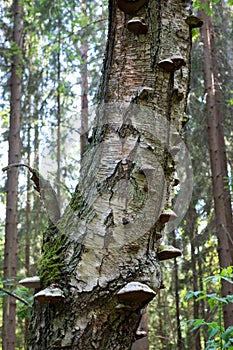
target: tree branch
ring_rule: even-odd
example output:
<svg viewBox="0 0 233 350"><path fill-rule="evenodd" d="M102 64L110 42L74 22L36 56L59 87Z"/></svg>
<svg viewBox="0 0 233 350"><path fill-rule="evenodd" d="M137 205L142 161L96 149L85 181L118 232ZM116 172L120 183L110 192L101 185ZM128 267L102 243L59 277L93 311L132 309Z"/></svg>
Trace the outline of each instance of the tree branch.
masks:
<svg viewBox="0 0 233 350"><path fill-rule="evenodd" d="M9 291L4 288L0 287L0 290L16 299L22 302L26 305L30 307L32 307L30 303L28 301L14 293Z"/></svg>
<svg viewBox="0 0 233 350"><path fill-rule="evenodd" d="M26 167L32 174L31 179L34 183L34 187L36 191L40 193L41 198L45 207L50 220L55 224L60 218L60 207L57 198L56 193L52 187L49 181L45 180L38 170L31 167L25 164L21 163L13 163L1 169L4 171L9 170L13 167Z"/></svg>

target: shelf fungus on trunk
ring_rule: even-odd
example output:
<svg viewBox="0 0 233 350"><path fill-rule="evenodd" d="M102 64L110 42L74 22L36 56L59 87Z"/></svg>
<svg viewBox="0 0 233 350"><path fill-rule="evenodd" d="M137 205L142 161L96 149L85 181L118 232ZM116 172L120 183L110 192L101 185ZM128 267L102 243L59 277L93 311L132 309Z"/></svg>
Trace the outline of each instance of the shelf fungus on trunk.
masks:
<svg viewBox="0 0 233 350"><path fill-rule="evenodd" d="M182 255L182 254L181 250L172 246L160 246L158 247L157 256L160 261L165 260L172 259Z"/></svg>
<svg viewBox="0 0 233 350"><path fill-rule="evenodd" d="M191 15L187 17L185 21L191 28L198 28L202 27L203 23L203 21L199 18L194 15Z"/></svg>
<svg viewBox="0 0 233 350"><path fill-rule="evenodd" d="M170 58L165 58L167 59L164 59L158 62L158 66L163 69L167 72L173 72L174 70L174 64Z"/></svg>
<svg viewBox="0 0 233 350"><path fill-rule="evenodd" d="M137 92L137 97L141 100L147 100L148 98L153 96L154 90L153 88L147 86L143 86L139 88Z"/></svg>
<svg viewBox="0 0 233 350"><path fill-rule="evenodd" d="M179 185L180 183L180 181L178 177L174 177L172 183L173 186L175 187Z"/></svg>
<svg viewBox="0 0 233 350"><path fill-rule="evenodd" d="M140 282L130 282L120 290L117 294L119 302L123 304L142 307L149 303L155 296L157 294L148 286Z"/></svg>
<svg viewBox="0 0 233 350"><path fill-rule="evenodd" d="M179 54L176 54L172 56L171 59L174 65L176 71L177 70L181 68L181 67L186 65L185 59Z"/></svg>
<svg viewBox="0 0 233 350"><path fill-rule="evenodd" d="M147 331L138 329L136 332L136 340L142 339L143 338L147 336L148 334L148 332Z"/></svg>
<svg viewBox="0 0 233 350"><path fill-rule="evenodd" d="M117 4L119 8L119 9L128 14L131 13L133 13L137 11L145 5L148 1L149 0L117 0Z"/></svg>
<svg viewBox="0 0 233 350"><path fill-rule="evenodd" d="M161 214L159 218L160 222L163 224L167 223L169 221L175 220L177 217L176 213L172 210L168 208L169 209L164 210Z"/></svg>
<svg viewBox="0 0 233 350"><path fill-rule="evenodd" d="M187 114L184 114L182 120L182 129L184 127L189 120L189 118Z"/></svg>
<svg viewBox="0 0 233 350"><path fill-rule="evenodd" d="M174 54L173 56L166 58L158 62L158 66L166 71L170 73L180 69L181 67L186 65L186 63L184 59L181 55L177 54Z"/></svg>
<svg viewBox="0 0 233 350"><path fill-rule="evenodd" d="M25 287L29 288L33 288L37 289L40 288L41 285L40 278L39 276L34 276L32 277L28 277L19 281L19 284L23 285Z"/></svg>
<svg viewBox="0 0 233 350"><path fill-rule="evenodd" d="M64 301L65 297L61 289L59 288L55 285L52 285L42 290L34 295L35 300L39 301L41 303L48 304L52 304L59 303Z"/></svg>
<svg viewBox="0 0 233 350"><path fill-rule="evenodd" d="M140 17L135 17L128 21L127 26L128 30L133 33L136 34L146 34L148 30L148 25L146 24L144 19Z"/></svg>

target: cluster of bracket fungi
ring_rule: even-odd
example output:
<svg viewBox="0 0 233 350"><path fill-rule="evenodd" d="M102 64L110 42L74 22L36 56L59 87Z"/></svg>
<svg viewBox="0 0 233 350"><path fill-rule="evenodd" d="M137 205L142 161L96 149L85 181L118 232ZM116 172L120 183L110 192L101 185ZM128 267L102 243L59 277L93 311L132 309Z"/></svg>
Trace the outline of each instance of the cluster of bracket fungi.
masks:
<svg viewBox="0 0 233 350"><path fill-rule="evenodd" d="M177 54L166 58L158 62L158 66L168 72L173 72L180 69L181 67L187 65L184 59L181 55ZM118 8L122 11L127 14L134 14L144 6L148 3L148 0L117 0ZM146 34L148 31L148 26L145 21L144 17L135 16L129 20L127 24L127 29L131 32L138 35L141 34ZM198 27L202 27L203 21L194 15L190 15L185 20L191 29Z"/></svg>

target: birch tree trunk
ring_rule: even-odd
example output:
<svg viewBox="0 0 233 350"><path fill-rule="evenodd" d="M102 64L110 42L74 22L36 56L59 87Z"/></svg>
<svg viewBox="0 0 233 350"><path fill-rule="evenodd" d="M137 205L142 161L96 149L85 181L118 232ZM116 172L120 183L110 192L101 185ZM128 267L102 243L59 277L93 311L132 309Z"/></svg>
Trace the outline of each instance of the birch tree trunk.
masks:
<svg viewBox="0 0 233 350"><path fill-rule="evenodd" d="M8 160L9 164L19 162L20 158L20 117L21 99L22 83L21 79L22 59L22 35L23 25L22 14L23 10L18 0L15 0L12 5L13 21L12 60L10 86L10 116L9 139L9 145ZM17 209L18 187L18 172L17 168L13 168L8 171L6 189L7 194L6 199L6 214L5 235L4 258L4 288L12 288L15 282L17 265ZM15 341L16 315L16 302L14 298L10 296L4 296L3 315L2 348L4 350L14 350L16 345Z"/></svg>
<svg viewBox="0 0 233 350"><path fill-rule="evenodd" d="M43 288L36 296L31 322L28 349L35 350L48 349L130 349L136 337L136 332L141 316L141 311L155 295L160 287L162 278L159 260L164 259L164 250L160 250L160 236L166 222L175 215L171 211L172 186L176 183L174 178L175 166L174 155L177 151L177 145L184 115L189 81L190 61L190 28L186 21L190 13L189 1L123 1L109 1L109 32L99 96L101 102L96 111L95 125L93 131L92 143L82 160L82 168L78 186L69 207L61 219L51 225L45 234L42 256L40 264L40 275Z"/></svg>
<svg viewBox="0 0 233 350"><path fill-rule="evenodd" d="M228 187L228 177L226 151L223 128L223 121L221 109L221 97L218 79L218 72L216 58L216 52L214 36L214 31L211 17L207 15L203 10L200 14L204 21L204 25L201 29L201 39L203 43L204 51L204 74L207 108L207 121L209 146L211 166L214 201L215 210L216 230L218 241L218 250L220 267L225 268L233 264L233 231L232 212L230 191ZM224 324L226 328L233 324L233 304L229 303L224 308ZM226 281L222 280L222 295L225 296L233 293L232 285Z"/></svg>

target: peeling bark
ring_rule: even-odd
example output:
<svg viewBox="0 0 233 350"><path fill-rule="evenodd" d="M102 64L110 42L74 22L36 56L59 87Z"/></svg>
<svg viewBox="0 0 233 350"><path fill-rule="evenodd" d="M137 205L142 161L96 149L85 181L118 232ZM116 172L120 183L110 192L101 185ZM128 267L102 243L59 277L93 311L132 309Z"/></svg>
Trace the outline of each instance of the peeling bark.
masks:
<svg viewBox="0 0 233 350"><path fill-rule="evenodd" d="M82 166L79 184L69 207L58 223L46 233L47 246L42 249L44 258L53 243L62 237L62 247L57 254L61 261L59 278L53 278L53 269L49 266L51 272L43 282L44 286L54 284L62 290L65 296L65 302L51 305L45 305L35 302L31 323L28 350L47 349L129 349L136 338L136 333L141 317L141 310L149 301L142 298L121 302L118 292L130 282L139 282L150 287L157 293L161 284L161 271L157 253L159 243L158 238L165 224L159 220L162 211L171 205L172 193L172 183L174 179L175 163L172 151L176 144L182 125L189 82L190 58L190 28L185 20L190 10L183 1L150 1L137 11L136 15L143 18L148 28L147 34L134 34L127 29L127 24L136 14L126 14L117 7L115 1L109 1L109 31L106 55L99 95L101 102L96 111L95 125L93 131L92 143L82 160ZM175 55L182 56L182 65L174 59L174 71L168 72L157 65L161 60ZM177 98L178 90L185 98ZM43 269L47 268L44 262Z"/></svg>

